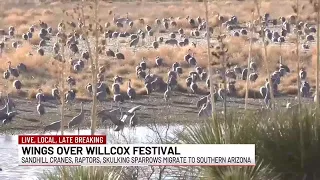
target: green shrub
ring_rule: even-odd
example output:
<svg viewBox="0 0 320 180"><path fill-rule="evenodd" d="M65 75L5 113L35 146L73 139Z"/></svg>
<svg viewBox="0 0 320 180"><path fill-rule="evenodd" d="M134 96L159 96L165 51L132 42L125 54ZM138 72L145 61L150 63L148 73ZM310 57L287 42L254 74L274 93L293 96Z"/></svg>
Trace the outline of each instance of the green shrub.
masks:
<svg viewBox="0 0 320 180"><path fill-rule="evenodd" d="M226 122L222 117L217 116L215 119L206 121L205 123L200 123L187 127L185 131L177 135L181 143L200 144L224 144L229 142L235 144L256 144L256 159L260 159L264 162L257 167L262 170L253 171L258 173L248 174L249 169L245 167L204 167L204 171L213 179L269 179L278 178L277 173L281 174L280 179L301 179L306 176L320 178L319 174L320 170L320 144L319 140L320 136L319 132L318 113L311 111L313 110L303 109L300 114L294 109L291 111L277 111L272 113L273 117L268 111L250 112L245 114L238 112L230 112L227 116ZM231 174L230 176L226 177L225 174ZM232 174L239 174L234 176Z"/></svg>

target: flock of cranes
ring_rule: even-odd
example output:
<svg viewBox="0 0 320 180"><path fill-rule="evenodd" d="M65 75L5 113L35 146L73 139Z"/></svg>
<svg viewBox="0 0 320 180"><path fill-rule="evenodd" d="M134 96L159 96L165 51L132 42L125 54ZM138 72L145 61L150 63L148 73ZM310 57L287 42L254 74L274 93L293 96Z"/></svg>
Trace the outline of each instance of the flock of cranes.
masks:
<svg viewBox="0 0 320 180"><path fill-rule="evenodd" d="M142 80L147 95L156 92L163 92L164 101L169 102L175 90L179 87L179 80L186 70L191 70L185 80L185 85L190 93L199 94L201 84L205 85L206 91L210 90L210 79L205 67L200 67L195 53L192 49L200 45L199 39L208 36L212 37L214 33L212 27L206 32L207 23L202 17L193 18L189 17L185 18L192 30L189 36L184 29L178 27L177 20L181 20L181 17L172 17L160 19L155 19L154 24L145 24L144 19L140 18L137 26L127 13L127 18L121 18L114 15L112 23L108 22L100 26L99 30L103 36L99 46L99 52L103 55L119 62L128 58L121 51L119 43L120 39L128 39L127 48L133 48L134 53L142 47L157 49L161 46L166 45L185 47L190 46L188 52L182 57L171 65L160 54L152 61L145 56L135 68L137 78ZM7 33L3 30L6 35L0 45L1 52L6 53L5 49L8 45L7 41L12 41L12 48L17 49L34 36L37 30L41 40L36 51L40 56L52 55L54 60L61 61L61 44L57 41L61 39L66 40L67 49L70 54L70 65L73 73L82 73L87 66L90 59L89 50L81 46L86 39L83 35L78 33L77 29L83 28L84 24L80 18L78 22L69 21L59 23L57 28L50 27L46 22L41 21L35 25L31 25L27 32L23 33L21 39L17 38L15 27L10 26ZM102 102L107 100L107 96L113 95L113 102L118 105L118 109L114 109L112 104L110 110L103 110L97 114L103 121L109 118L116 127L116 131L123 129L127 118L131 126L137 126L136 110L141 110L141 106L137 106L124 113L120 105L127 99L134 101L138 95L136 88L132 84L131 77L114 76L111 88L107 85L105 74L107 70L105 66L101 66L98 73L97 96L98 101ZM259 37L265 36L268 42L282 45L286 42L288 35L297 33L304 40L303 49L310 49L310 43L315 41L314 33L318 30L307 22L299 22L297 26L294 15L287 19L283 17L272 19L268 12L263 17L264 29L255 28L253 34ZM239 65L227 64L226 70L220 68L216 71L220 78L226 77L227 83L227 88L214 83L214 94L215 100L223 100L230 96L235 95L237 90L236 83L242 80L248 80L254 82L260 77L259 72L262 68L258 67L253 58L249 67ZM289 67L283 63L282 57L280 57L278 68L271 74L272 86L267 78L265 85L260 88L260 94L269 109L270 91L278 95L278 86L290 71ZM224 16L218 15L219 20L229 36L248 36L247 27L241 25L235 15L228 19ZM28 67L23 63L18 63L15 68L9 60L7 69L3 74L4 79L14 78L13 87L19 91L23 88L23 82L19 81L20 74L28 73ZM78 91L76 78L71 75L66 78L69 89L64 96L67 104L72 104L76 98ZM210 94L200 98L196 105L199 110L198 116L210 116L211 110ZM10 122L17 112L12 110L12 102L8 96L5 105L0 111L0 115L4 124ZM301 84L301 93L303 97L310 97L310 88L307 78L307 72L303 67L300 72ZM46 97L40 88L36 96L37 102L36 111L42 117L45 113L45 105ZM83 103L79 114L70 120L68 127L79 127L84 120ZM167 76L167 82L161 74L151 73L153 67L159 68L170 66ZM56 131L60 129L61 121L57 121L44 127L45 131ZM60 103L61 96L57 83L50 94ZM136 26L138 27L145 26L133 34L123 30L126 26L132 28ZM84 88L91 96L93 91L92 83L88 83ZM121 93L121 87L126 80L128 84L126 94ZM51 51L47 51L48 42L55 42ZM63 31L67 27L73 30L68 35ZM111 30L112 25L117 26L117 31ZM93 31L92 24L89 24L89 31ZM107 41L115 43L108 46ZM31 51L28 55L32 58L33 54ZM161 35L161 31L168 35Z"/></svg>

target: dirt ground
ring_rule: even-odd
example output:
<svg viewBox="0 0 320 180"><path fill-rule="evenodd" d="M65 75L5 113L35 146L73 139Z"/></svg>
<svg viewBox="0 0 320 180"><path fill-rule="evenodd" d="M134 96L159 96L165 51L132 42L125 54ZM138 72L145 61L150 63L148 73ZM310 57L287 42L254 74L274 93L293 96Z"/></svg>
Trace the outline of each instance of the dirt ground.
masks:
<svg viewBox="0 0 320 180"><path fill-rule="evenodd" d="M139 126L155 123L159 125L169 123L187 124L189 123L202 121L197 116L199 109L196 108L196 103L200 96L196 95L183 94L176 91L172 99L169 103L164 101L162 93L156 93L149 96L145 96L133 101L125 101L121 106L125 111L140 104L143 107L137 113L139 124ZM12 123L4 126L0 126L0 133L9 133L13 134L29 132L41 132L44 126L60 119L60 109L57 108L57 103L54 101L49 101L45 102L46 113L42 116L38 115L36 111L36 101L32 101L30 100L13 98L18 112L19 113ZM240 98L228 98L227 103L228 110L235 110L241 112L244 108L244 99ZM76 115L80 112L79 101L76 101L70 110L65 110L65 116L66 126L72 117ZM90 121L91 103L87 100L84 104L85 121L82 125L82 129L90 128ZM255 111L264 107L263 99L249 99L249 109ZM295 101L293 97L277 97L276 102L278 108L284 108L287 102ZM107 109L111 109L111 105L110 101L99 104L98 110ZM105 124L101 124L101 119L98 118L98 127L101 128L112 127L111 121ZM217 109L220 114L223 109L223 101L219 100L216 104ZM302 99L303 104L312 103L312 99L308 98L309 99ZM113 104L114 108L118 105Z"/></svg>

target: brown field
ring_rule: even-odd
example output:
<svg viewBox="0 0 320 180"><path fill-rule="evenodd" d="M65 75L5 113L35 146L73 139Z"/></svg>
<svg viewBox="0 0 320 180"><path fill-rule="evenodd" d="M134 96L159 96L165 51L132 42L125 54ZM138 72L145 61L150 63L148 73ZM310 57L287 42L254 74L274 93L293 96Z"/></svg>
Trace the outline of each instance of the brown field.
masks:
<svg viewBox="0 0 320 180"><path fill-rule="evenodd" d="M189 49L193 50L198 65L206 69L208 64L206 38L202 35L198 38L190 37L190 41L197 43L196 47L191 44L183 47L161 44L158 49L152 48L151 44L154 39L160 37L167 38L169 33L183 28L187 37L193 29L185 18L188 16L194 18L205 17L204 6L202 2L177 1L171 2L147 2L143 1L133 2L112 2L101 1L99 8L99 21L103 28L103 32L110 30L115 30L121 32L135 33L139 29L145 30L146 23L150 25L155 31L154 37L146 37L145 42L137 45L136 53L133 48L128 46L131 38L119 38L115 40L107 40L107 44L103 48L121 52L126 56L124 60L107 57L104 50L99 55L99 66L103 66L107 69L104 75L110 88L113 81L113 77L117 75L124 77L124 84L120 87L125 95L127 88L127 80L131 78L133 88L144 98L149 98L144 89L144 82L136 76L135 68L141 61L144 56L147 60L147 66L151 69L151 73L161 76L166 83L168 77L167 73L174 62L180 62L183 72L178 79L180 93L190 93L190 89L186 85L185 80L194 68L189 66L183 59ZM5 48L0 58L0 72L3 73L8 67L7 61L11 61L14 67L20 63L24 63L28 70L20 74L18 78L22 83L22 90L17 90L11 85L16 78L2 79L0 83L0 88L3 93L9 93L17 98L34 99L39 87L50 97L51 91L55 84L61 85L61 63L53 58L52 46L56 41L57 26L62 21L66 23L72 21L77 23L78 15L74 10L78 2L58 1L36 4L26 2L18 4L10 3L3 4L0 14L0 29L7 31L10 25L15 27L15 35L5 42ZM297 91L297 59L294 54L296 45L289 42L296 37L292 34L288 39L288 43L281 47L277 44L272 44L267 47L269 68L272 73L278 66L280 54L283 58L283 62L291 69L291 73L282 78L279 90L281 94L296 95ZM209 26L214 28L214 38L218 34L220 25L217 14L227 18L233 15L237 16L239 23L243 25L251 19L250 11L255 8L252 1L221 1L209 3ZM236 37L228 35L225 41L228 48L227 54L229 63L243 67L247 65L249 50L249 39L245 36ZM264 85L267 76L262 44L257 42L253 44L252 55L257 63L259 76L256 82L249 83L249 98L260 98L259 88ZM79 74L71 70L70 64L65 67L65 78L70 75L76 79L77 98L86 99L91 98L84 86L92 82L90 67L90 63L86 62L83 70ZM271 0L261 2L261 13L269 12L273 18L288 17L294 14L292 7L294 1L280 1ZM310 50L301 52L301 64L308 73L308 80L311 86L311 92L315 87L315 76L316 54L315 43L310 43ZM54 30L44 49L44 56L38 55L37 50L40 40L38 36L39 30L39 20L47 23ZM305 7L301 13L299 19L314 24L316 15L308 1L303 0L299 2ZM119 29L112 21L114 14L126 18L126 12L134 24L132 28L128 26ZM161 19L173 17L177 24L176 28L170 26L167 31L162 27L155 26L155 18ZM245 80L236 80L237 98L243 98L245 94ZM65 59L78 58L86 47L81 41L79 45L80 54L73 55L66 47ZM26 41L21 39L21 35L27 32L31 25L35 25L35 31L32 38ZM155 67L155 59L158 55L164 59L164 66L159 68ZM199 94L206 94L208 90L204 81L198 83L200 89ZM84 16L93 16L93 11L88 4L84 9ZM94 47L94 32L90 32L90 45ZM15 41L19 42L19 46L16 50L10 46ZM222 61L213 66L217 69L221 69ZM196 98L189 102L190 109L194 106ZM72 28L67 25L66 32L73 32ZM213 37L211 42L213 48L217 43ZM106 29L103 25L108 22L112 24ZM223 27L221 33L230 34ZM222 83L221 78L217 78L215 83ZM162 93L156 98L163 99ZM106 38L101 34L100 41ZM144 23L139 22L140 18L144 19ZM258 17L256 12L255 19Z"/></svg>

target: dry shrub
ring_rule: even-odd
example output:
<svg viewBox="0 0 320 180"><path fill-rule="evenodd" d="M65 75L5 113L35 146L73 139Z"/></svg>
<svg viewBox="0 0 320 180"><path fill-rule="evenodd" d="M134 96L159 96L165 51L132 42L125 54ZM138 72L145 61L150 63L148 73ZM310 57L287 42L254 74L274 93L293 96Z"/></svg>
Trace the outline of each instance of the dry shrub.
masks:
<svg viewBox="0 0 320 180"><path fill-rule="evenodd" d="M21 15L15 14L10 14L3 19L3 20L5 23L6 24L14 26L18 26L23 25L28 23L28 19L25 17Z"/></svg>
<svg viewBox="0 0 320 180"><path fill-rule="evenodd" d="M124 65L124 66L119 67L115 69L115 73L118 75L126 75L132 72L133 72L133 71L132 67L128 65Z"/></svg>
<svg viewBox="0 0 320 180"><path fill-rule="evenodd" d="M33 36L29 41L30 44L33 45L38 46L41 40L36 31L33 35Z"/></svg>

